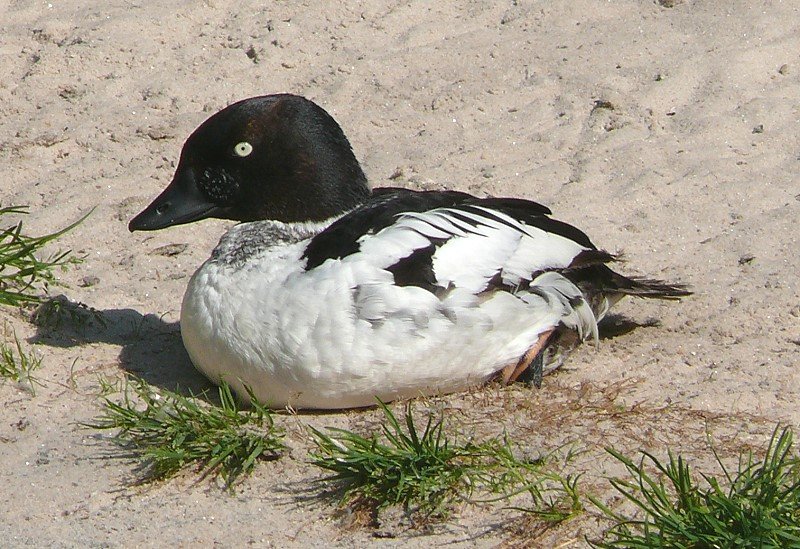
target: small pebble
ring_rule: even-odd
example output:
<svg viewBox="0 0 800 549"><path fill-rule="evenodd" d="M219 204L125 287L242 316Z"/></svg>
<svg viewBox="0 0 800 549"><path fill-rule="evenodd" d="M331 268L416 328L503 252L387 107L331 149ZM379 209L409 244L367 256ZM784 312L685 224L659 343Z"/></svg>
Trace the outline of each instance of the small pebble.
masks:
<svg viewBox="0 0 800 549"><path fill-rule="evenodd" d="M392 174L388 176L389 181L390 180L395 180L400 178L403 177L404 173L403 169L400 167L396 167Z"/></svg>
<svg viewBox="0 0 800 549"><path fill-rule="evenodd" d="M754 255L748 253L741 256L738 261L738 264L741 265L749 264L751 262L755 259Z"/></svg>
<svg viewBox="0 0 800 549"><path fill-rule="evenodd" d="M616 107L612 102L604 99L599 99L594 101L594 103L591 113L595 112L596 110L603 109L614 111Z"/></svg>
<svg viewBox="0 0 800 549"><path fill-rule="evenodd" d="M100 281L99 277L93 275L89 275L81 278L78 284L81 287L89 287L97 285Z"/></svg>
<svg viewBox="0 0 800 549"><path fill-rule="evenodd" d="M181 243L175 243L162 246L155 249L150 252L151 255L161 255L170 257L178 255L186 250L189 244Z"/></svg>

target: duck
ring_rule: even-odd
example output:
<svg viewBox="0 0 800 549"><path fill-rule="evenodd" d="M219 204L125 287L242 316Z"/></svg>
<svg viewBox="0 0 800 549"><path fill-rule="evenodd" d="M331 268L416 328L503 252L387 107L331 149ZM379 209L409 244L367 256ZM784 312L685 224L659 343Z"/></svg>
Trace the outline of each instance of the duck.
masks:
<svg viewBox="0 0 800 549"><path fill-rule="evenodd" d="M540 387L543 375L560 366L570 350L584 341L598 342L598 323L623 296L676 300L691 294L684 285L620 274L608 267L620 257L597 248L582 230L554 218L548 207L524 198L478 197L459 191L421 191L392 187L371 188L349 141L333 117L313 101L294 94L274 94L241 99L209 117L185 140L173 179L161 194L129 222L130 231L151 231L213 218L236 221L188 283L179 314L182 340L192 363L215 384L226 383L245 401L252 399L273 408L328 410L366 407L393 400L459 392L495 379L507 384L517 381Z"/></svg>

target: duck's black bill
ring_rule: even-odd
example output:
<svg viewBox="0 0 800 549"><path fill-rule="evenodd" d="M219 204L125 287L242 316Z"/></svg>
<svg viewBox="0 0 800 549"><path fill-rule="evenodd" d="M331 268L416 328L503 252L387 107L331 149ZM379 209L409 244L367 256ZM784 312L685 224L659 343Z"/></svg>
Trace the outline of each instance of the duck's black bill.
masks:
<svg viewBox="0 0 800 549"><path fill-rule="evenodd" d="M210 217L214 217L218 210L218 206L202 195L194 181L193 177L184 175L177 175L166 189L144 210L131 220L128 227L130 231L150 231L188 223Z"/></svg>

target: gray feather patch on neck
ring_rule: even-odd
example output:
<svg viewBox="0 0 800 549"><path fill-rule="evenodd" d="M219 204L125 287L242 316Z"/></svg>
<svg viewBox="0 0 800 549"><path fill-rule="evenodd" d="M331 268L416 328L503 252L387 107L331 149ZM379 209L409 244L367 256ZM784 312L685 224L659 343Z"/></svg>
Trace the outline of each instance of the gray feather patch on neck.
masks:
<svg viewBox="0 0 800 549"><path fill-rule="evenodd" d="M270 220L241 223L233 227L223 236L211 255L210 261L230 266L240 266L267 249L286 246L311 238L321 232L339 217L319 222L308 222L286 223Z"/></svg>

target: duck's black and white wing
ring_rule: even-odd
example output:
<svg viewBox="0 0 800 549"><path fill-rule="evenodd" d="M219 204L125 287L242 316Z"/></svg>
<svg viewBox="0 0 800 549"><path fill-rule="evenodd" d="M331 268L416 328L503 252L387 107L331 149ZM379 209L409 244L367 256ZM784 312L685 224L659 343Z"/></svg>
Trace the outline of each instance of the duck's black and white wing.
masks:
<svg viewBox="0 0 800 549"><path fill-rule="evenodd" d="M542 299L552 304L562 322L579 333L581 337L597 337L596 317L588 299L568 277L570 271L601 265L614 259L612 255L596 249L586 235L574 227L550 218L548 209L536 203L518 199L479 199L460 193L416 193L398 191L383 196L340 220L315 238L306 250L307 269L313 269L329 259L340 259L346 263L357 264L391 274L391 284L398 288L416 287L427 292L434 308L439 299L458 297L467 306L479 303L495 292L506 292L524 300ZM364 284L374 283L365 276Z"/></svg>

